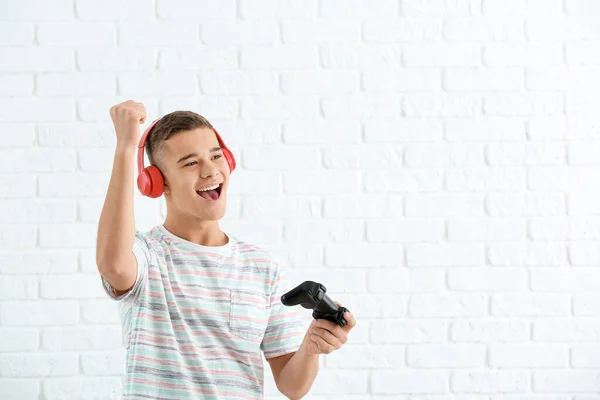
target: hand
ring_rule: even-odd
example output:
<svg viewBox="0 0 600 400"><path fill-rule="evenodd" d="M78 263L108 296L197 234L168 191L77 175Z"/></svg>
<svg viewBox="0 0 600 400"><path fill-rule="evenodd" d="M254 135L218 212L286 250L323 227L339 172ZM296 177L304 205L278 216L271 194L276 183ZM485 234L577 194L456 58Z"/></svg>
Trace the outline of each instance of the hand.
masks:
<svg viewBox="0 0 600 400"><path fill-rule="evenodd" d="M115 105L110 108L110 113L117 136L117 144L131 145L132 144L136 146L140 139L140 124L142 124L146 121L147 115L146 107L141 103L130 100L119 104Z"/></svg>
<svg viewBox="0 0 600 400"><path fill-rule="evenodd" d="M344 328L335 323L324 319L313 320L305 336L303 345L306 347L308 354L329 354L336 350L340 349L347 341L349 332L353 329L356 324L356 320L350 312L345 312L344 317L348 323ZM340 302L334 302L341 308Z"/></svg>

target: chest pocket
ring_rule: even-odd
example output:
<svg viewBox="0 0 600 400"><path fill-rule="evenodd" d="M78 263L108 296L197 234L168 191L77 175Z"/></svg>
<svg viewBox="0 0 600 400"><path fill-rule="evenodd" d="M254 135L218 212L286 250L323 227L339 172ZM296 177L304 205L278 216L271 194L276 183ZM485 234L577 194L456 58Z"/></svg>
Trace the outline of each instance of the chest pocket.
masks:
<svg viewBox="0 0 600 400"><path fill-rule="evenodd" d="M267 326L268 317L267 304L268 297L262 293L236 289L230 289L230 308L229 329L232 334L238 337L255 341L260 342L263 336Z"/></svg>

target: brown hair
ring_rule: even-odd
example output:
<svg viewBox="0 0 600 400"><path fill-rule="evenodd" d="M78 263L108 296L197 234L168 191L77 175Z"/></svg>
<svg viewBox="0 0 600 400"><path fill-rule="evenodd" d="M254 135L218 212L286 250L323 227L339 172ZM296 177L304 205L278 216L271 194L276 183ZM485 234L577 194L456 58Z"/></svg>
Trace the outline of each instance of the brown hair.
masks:
<svg viewBox="0 0 600 400"><path fill-rule="evenodd" d="M201 128L207 128L214 129L210 122L202 116L192 111L175 111L163 116L155 125L147 138L145 147L150 164L157 165L157 161L161 160L161 153L163 149L163 143L174 135L180 132Z"/></svg>

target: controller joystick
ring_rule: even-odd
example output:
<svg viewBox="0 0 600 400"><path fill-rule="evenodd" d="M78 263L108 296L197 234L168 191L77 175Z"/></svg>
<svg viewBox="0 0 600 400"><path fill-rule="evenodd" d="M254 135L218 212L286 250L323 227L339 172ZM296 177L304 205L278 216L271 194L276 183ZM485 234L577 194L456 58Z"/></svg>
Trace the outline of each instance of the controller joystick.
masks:
<svg viewBox="0 0 600 400"><path fill-rule="evenodd" d="M300 305L304 308L313 310L312 315L314 319L324 319L335 323L342 327L346 326L347 322L343 316L345 312L350 311L344 307L340 307L326 295L327 289L322 284L311 281L306 281L286 293L282 295L281 302L286 306L293 306Z"/></svg>

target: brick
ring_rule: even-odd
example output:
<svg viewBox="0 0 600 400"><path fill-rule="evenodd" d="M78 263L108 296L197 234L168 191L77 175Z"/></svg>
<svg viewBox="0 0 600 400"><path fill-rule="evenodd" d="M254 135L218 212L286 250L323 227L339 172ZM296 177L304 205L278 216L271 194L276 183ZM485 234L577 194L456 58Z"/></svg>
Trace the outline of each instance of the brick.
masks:
<svg viewBox="0 0 600 400"><path fill-rule="evenodd" d="M471 218L467 219L451 219L448 223L448 241L512 241L525 240L526 236L526 225L524 220L516 219L480 219Z"/></svg>
<svg viewBox="0 0 600 400"><path fill-rule="evenodd" d="M208 0L193 1L187 0L179 0L173 1L161 0L157 0L156 7L158 18L165 20L191 20L195 21L204 19L211 20L217 19L222 20L231 19L235 18L236 8L235 0L226 0L222 1L217 4Z"/></svg>
<svg viewBox="0 0 600 400"><path fill-rule="evenodd" d="M397 217L403 216L403 200L401 195L373 194L364 194L360 196L341 194L343 195L325 195L323 202L323 216L327 218L344 218L352 216L356 218Z"/></svg>
<svg viewBox="0 0 600 400"><path fill-rule="evenodd" d="M34 79L32 75L20 74L5 74L0 76L0 97L6 97L29 96L33 94L34 90Z"/></svg>
<svg viewBox="0 0 600 400"><path fill-rule="evenodd" d="M36 329L22 328L8 328L2 327L0 330L0 352L5 353L20 352L35 351L39 349L39 334Z"/></svg>
<svg viewBox="0 0 600 400"><path fill-rule="evenodd" d="M244 195L260 193L264 195L272 195L281 193L281 187L279 174L274 172L254 171L243 171L243 179L240 179L236 185L232 185L228 189L230 196Z"/></svg>
<svg viewBox="0 0 600 400"><path fill-rule="evenodd" d="M415 294L411 296L408 304L409 316L419 318L429 318L444 317L448 318L455 317L483 317L487 311L487 301L485 295L475 294Z"/></svg>
<svg viewBox="0 0 600 400"><path fill-rule="evenodd" d="M482 112L482 96L478 94L464 93L406 93L402 99L402 109L404 116L411 117L469 117L480 116Z"/></svg>
<svg viewBox="0 0 600 400"><path fill-rule="evenodd" d="M322 47L321 57L323 66L331 68L350 68L357 67L362 70L374 68L399 68L402 64L402 50L398 47L385 43L383 44L371 44L368 46L362 46L358 48L354 48L351 46L344 47L342 52L338 52L341 56L342 62L336 63L330 63L326 62L332 57L326 58L325 50L333 48L333 46L326 47ZM349 62L343 62L346 58ZM332 56L336 56L335 51Z"/></svg>
<svg viewBox="0 0 600 400"><path fill-rule="evenodd" d="M598 280L600 277L600 271L584 267L582 268L572 267L570 268L538 268L530 270L531 290L539 292L580 292L597 291L600 287Z"/></svg>
<svg viewBox="0 0 600 400"><path fill-rule="evenodd" d="M74 100L69 98L15 98L0 98L0 120L15 122L28 122L32 120L42 120L52 122L75 121L76 111ZM0 59L2 58L0 53Z"/></svg>
<svg viewBox="0 0 600 400"><path fill-rule="evenodd" d="M289 282L302 282L304 277L307 275L318 277L318 281L322 282L326 286L328 296L337 301L341 300L345 304L346 299L351 294L359 295L364 293L366 289L366 280L365 278L366 272L358 269L350 270L342 268L338 269L334 268L309 268L304 267L300 268L290 268L287 273ZM356 330L352 329L352 343L358 343L357 338L355 334ZM366 344L368 333L368 328L367 332L363 332L365 341Z"/></svg>
<svg viewBox="0 0 600 400"><path fill-rule="evenodd" d="M397 244L385 244L357 243L355 244L329 244L325 246L325 265L329 267L344 267L348 268L355 267L394 267L403 264L403 248Z"/></svg>
<svg viewBox="0 0 600 400"><path fill-rule="evenodd" d="M460 16L467 16L475 14L479 14L480 8L477 2L469 0L458 0L449 2L444 0L432 0L426 4L418 0L403 0L401 8L401 13L403 16L420 17L434 17L447 16L451 17Z"/></svg>
<svg viewBox="0 0 600 400"><path fill-rule="evenodd" d="M163 71L197 71L197 66L202 65L202 70L221 70L236 69L238 66L237 54L235 48L229 47L189 46L184 48L162 49L158 52L157 69ZM137 65L140 67L135 69L143 68L146 63L152 63L148 66L154 66L153 59L145 60L140 59L147 53L141 53L141 49L135 49L138 53L138 59L136 63L131 55L129 65Z"/></svg>
<svg viewBox="0 0 600 400"><path fill-rule="evenodd" d="M294 215L297 218L315 218L321 216L321 209L323 200L317 196L310 195L308 196L266 196L262 195L253 195L245 196L242 202L242 211L244 218L249 220L280 219L286 218L290 215Z"/></svg>
<svg viewBox="0 0 600 400"><path fill-rule="evenodd" d="M468 268L456 267L448 270L448 287L453 290L460 291L478 291L495 292L502 291L504 292L526 290L528 281L527 272L520 268L506 268L482 267Z"/></svg>
<svg viewBox="0 0 600 400"><path fill-rule="evenodd" d="M483 165L484 160L483 146L475 144L441 144L437 145L415 144L410 144L405 147L405 162L407 166L416 167L442 167L465 166Z"/></svg>
<svg viewBox="0 0 600 400"><path fill-rule="evenodd" d="M594 153L600 150L600 145L593 143L572 143L568 145L568 150L567 157L569 165L600 165L600 164L594 155Z"/></svg>
<svg viewBox="0 0 600 400"><path fill-rule="evenodd" d="M401 344L424 343L440 343L445 339L446 325L447 321L433 319L427 320L406 320L398 321L385 319L383 320L373 321L370 328L370 341L375 344Z"/></svg>
<svg viewBox="0 0 600 400"><path fill-rule="evenodd" d="M138 71L134 73L124 72L118 75L118 82L119 92L128 96L167 95L194 95L198 93L198 82L196 76L191 73L172 73L168 72L152 73L148 72L146 73Z"/></svg>
<svg viewBox="0 0 600 400"><path fill-rule="evenodd" d="M77 253L74 251L42 251L38 249L34 252L22 251L12 251L4 253L0 253L0 274L17 275L23 273L23 265L27 265L27 274L69 273L77 270Z"/></svg>
<svg viewBox="0 0 600 400"><path fill-rule="evenodd" d="M454 391L460 393L466 392L467 393L523 393L527 392L529 385L528 373L523 371L507 371L496 370L492 371L457 371L452 374L450 384Z"/></svg>
<svg viewBox="0 0 600 400"><path fill-rule="evenodd" d="M406 363L408 367L419 368L470 368L483 367L486 362L486 346L475 344L418 344L407 346Z"/></svg>
<svg viewBox="0 0 600 400"><path fill-rule="evenodd" d="M98 273L94 274L64 274L45 277L41 278L41 288L40 293L42 298L47 299L74 299L103 298L106 296L99 278ZM63 289L68 285L73 286L68 291Z"/></svg>
<svg viewBox="0 0 600 400"><path fill-rule="evenodd" d="M499 0L483 0L482 13L485 15L518 16L547 15L553 15L562 14L562 0L527 0L523 1L517 0L509 0L505 1Z"/></svg>
<svg viewBox="0 0 600 400"><path fill-rule="evenodd" d="M78 373L78 361L76 353L46 353L42 354L28 353L22 353L18 354L6 354L0 355L0 374L5 377L40 377L63 376L73 375Z"/></svg>
<svg viewBox="0 0 600 400"><path fill-rule="evenodd" d="M570 311L570 303L568 295L550 294L499 294L491 296L491 312L493 316L500 317L523 317L527 316L534 317L555 317L568 315Z"/></svg>
<svg viewBox="0 0 600 400"><path fill-rule="evenodd" d="M364 180L364 188L367 193L396 193L409 191L425 192L432 191L436 191L442 188L442 176L440 170L420 168L416 169L396 171L384 171L376 175L367 175Z"/></svg>
<svg viewBox="0 0 600 400"><path fill-rule="evenodd" d="M526 78L527 88L531 90L541 90L546 91L550 90L581 91L589 91L600 88L600 78L597 77L600 71L600 67L594 66L575 66L567 68L548 66L544 68L531 68L526 71Z"/></svg>
<svg viewBox="0 0 600 400"><path fill-rule="evenodd" d="M71 325L79 323L79 310L77 302L73 301L35 301L31 302L4 302L0 304L0 320L4 326L36 326L59 325Z"/></svg>
<svg viewBox="0 0 600 400"><path fill-rule="evenodd" d="M326 147L322 149L323 166L328 169L348 170L352 169L369 170L400 168L403 163L403 152L401 148L393 146L373 145L366 145L336 145L333 147Z"/></svg>
<svg viewBox="0 0 600 400"><path fill-rule="evenodd" d="M14 172L18 171L27 172L59 172L74 171L76 168L76 155L74 151L66 149L43 149L39 148L21 149L0 149L0 172Z"/></svg>
<svg viewBox="0 0 600 400"><path fill-rule="evenodd" d="M506 143L489 145L486 149L486 158L490 165L507 166L518 166L522 165L543 166L561 165L565 164L565 156L567 152L564 145L557 143L552 143L542 142L544 143L526 144L510 144Z"/></svg>
<svg viewBox="0 0 600 400"><path fill-rule="evenodd" d="M22 399L38 399L40 395L40 382L38 379L20 378L0 378L0 396L3 398L9 398L14 396L17 392Z"/></svg>
<svg viewBox="0 0 600 400"><path fill-rule="evenodd" d="M0 149L5 148L30 148L34 146L36 133L36 128L35 124L26 122L22 123L13 123L8 122L4 123L0 123L0 130L14 133L11 135L4 135L3 139L0 143Z"/></svg>
<svg viewBox="0 0 600 400"><path fill-rule="evenodd" d="M363 34L365 42L395 43L400 42L433 41L441 38L441 26L439 22L434 19L416 18L384 19L375 19L371 18L363 22Z"/></svg>
<svg viewBox="0 0 600 400"><path fill-rule="evenodd" d="M538 117L529 118L526 124L527 137L531 140L536 141L550 141L563 139L567 134L567 120L562 116Z"/></svg>
<svg viewBox="0 0 600 400"><path fill-rule="evenodd" d="M0 300L21 300L36 299L38 296L38 278L33 276L2 276L0 279Z"/></svg>
<svg viewBox="0 0 600 400"><path fill-rule="evenodd" d="M0 221L9 223L28 222L26 223L67 222L74 222L76 218L76 204L74 201L60 200L34 200L11 199L0 201Z"/></svg>
<svg viewBox="0 0 600 400"><path fill-rule="evenodd" d="M270 69L274 68L283 69L304 69L313 68L318 66L318 53L316 48L312 46L300 45L291 45L287 46L274 47L266 46L254 46L250 48L240 48L240 67L246 69Z"/></svg>
<svg viewBox="0 0 600 400"><path fill-rule="evenodd" d="M568 366L569 354L568 347L564 345L523 344L518 345L508 344L495 344L490 347L490 367L495 368L564 368Z"/></svg>
<svg viewBox="0 0 600 400"><path fill-rule="evenodd" d="M578 295L574 295L572 300L573 308L573 315L581 317L599 316L598 315L600 308L600 296L596 294L580 294Z"/></svg>
<svg viewBox="0 0 600 400"><path fill-rule="evenodd" d="M295 243L322 243L353 242L357 243L363 240L364 234L361 221L353 220L341 221L322 220L320 221L290 221L284 222L283 231L283 240Z"/></svg>
<svg viewBox="0 0 600 400"><path fill-rule="evenodd" d="M532 190L539 191L591 191L600 188L600 184L596 183L594 178L598 173L598 169L590 167L581 167L573 167L559 168L561 167L537 168L533 167L528 170L528 188Z"/></svg>
<svg viewBox="0 0 600 400"><path fill-rule="evenodd" d="M39 226L39 246L43 248L80 247L94 247L96 242L97 224L73 223L71 224L44 224Z"/></svg>
<svg viewBox="0 0 600 400"><path fill-rule="evenodd" d="M17 224L15 223L11 224L3 223L4 231L0 231L0 247L9 250L24 250L26 249L31 250L35 248L37 240L36 226L30 223L26 224L21 223Z"/></svg>
<svg viewBox="0 0 600 400"><path fill-rule="evenodd" d="M450 43L438 44L421 43L417 44L409 44L403 47L403 61L405 66L434 67L471 66L479 66L481 59L481 48L479 44L461 43Z"/></svg>
<svg viewBox="0 0 600 400"><path fill-rule="evenodd" d="M441 123L435 121L406 118L401 118L397 120L375 120L365 122L364 129L364 133L365 141L371 143L392 143L396 142L400 143L409 142L439 142L442 138L442 127Z"/></svg>
<svg viewBox="0 0 600 400"><path fill-rule="evenodd" d="M362 73L361 87L364 92L371 93L385 93L410 92L437 91L442 88L442 76L440 71L432 68L425 68L413 68L389 69L370 70Z"/></svg>
<svg viewBox="0 0 600 400"><path fill-rule="evenodd" d="M38 176L39 194L42 197L72 197L77 196L81 197L104 196L110 178L109 174L91 173L82 174L77 172L71 173L55 173L51 175L42 175ZM57 186L55 182L63 182L63 185Z"/></svg>
<svg viewBox="0 0 600 400"><path fill-rule="evenodd" d="M238 3L238 13L245 19L257 19L261 20L268 19L311 19L317 16L318 12L318 4L317 0L240 0Z"/></svg>
<svg viewBox="0 0 600 400"><path fill-rule="evenodd" d="M352 171L342 172L331 170L326 171L285 171L283 174L283 185L284 193L293 195L304 194L312 194L316 192L324 195L331 194L346 194L359 192L359 173Z"/></svg>
<svg viewBox="0 0 600 400"><path fill-rule="evenodd" d="M275 22L267 21L262 21L259 25L254 21L226 21L220 20L217 22L212 21L210 22L202 23L200 27L200 36L203 44L219 46L246 45L274 45L279 37L279 27Z"/></svg>
<svg viewBox="0 0 600 400"><path fill-rule="evenodd" d="M465 42L489 42L518 41L524 39L524 26L521 20L508 17L480 17L482 16L466 17L457 17L445 18L443 26L443 38L448 41L464 43Z"/></svg>
<svg viewBox="0 0 600 400"><path fill-rule="evenodd" d="M43 46L56 46L60 47L65 46L102 46L115 45L117 41L117 29L113 24L100 22L63 22L59 23L43 23L38 25L36 33L36 37L39 44Z"/></svg>
<svg viewBox="0 0 600 400"><path fill-rule="evenodd" d="M118 375L124 375L126 371L125 352L124 348L117 350L105 351L101 353L92 353L88 352L82 353L80 357L81 361L81 366L83 375L93 376Z"/></svg>
<svg viewBox="0 0 600 400"><path fill-rule="evenodd" d="M530 340L530 323L520 320L485 320L471 319L469 320L461 320L453 322L450 328L450 339L454 342L471 342L494 343L501 343L508 342L512 343L521 342L526 342Z"/></svg>
<svg viewBox="0 0 600 400"><path fill-rule="evenodd" d="M105 47L95 47L77 49L76 54L76 63L80 71L86 72L91 71L112 72L153 70L156 64L154 52L150 49L129 47L125 48ZM171 53L172 57L171 63L177 62L175 54ZM159 69L164 69L164 63L159 63ZM158 53L162 56L164 52ZM102 7L108 10L109 7Z"/></svg>
<svg viewBox="0 0 600 400"><path fill-rule="evenodd" d="M298 169L309 170L319 168L321 163L318 148L310 146L292 146L273 145L267 146L256 147L258 146L246 147L243 150L243 164L244 168L255 170L274 170Z"/></svg>
<svg viewBox="0 0 600 400"><path fill-rule="evenodd" d="M449 389L448 382L448 376L446 372L440 371L416 370L409 370L405 371L373 371L370 375L370 386L372 393L377 394L395 395L398 394L422 394L447 393Z"/></svg>
<svg viewBox="0 0 600 400"><path fill-rule="evenodd" d="M569 42L565 44L565 55L567 64L572 65L596 65L600 64L600 54L593 49L600 47L600 41L596 40L594 41L589 40L585 41Z"/></svg>
<svg viewBox="0 0 600 400"><path fill-rule="evenodd" d="M535 219L530 222L530 237L536 240L558 239L563 238L566 240L600 240L600 219L597 218L575 217L569 218L558 218L545 220Z"/></svg>
<svg viewBox="0 0 600 400"><path fill-rule="evenodd" d="M281 23L281 36L284 44L308 44L341 43L356 43L360 40L361 32L361 28L359 22L343 21L337 24L335 20L317 20L313 21L293 20L286 20ZM271 40L275 40L277 36L271 36Z"/></svg>
<svg viewBox="0 0 600 400"><path fill-rule="evenodd" d="M70 123L45 123L39 125L37 141L42 147L58 147L62 148L73 147L111 147L114 151L114 146L116 143L116 136L112 122L108 123L92 123L79 121ZM82 130L86 132L86 135L81 135Z"/></svg>
<svg viewBox="0 0 600 400"><path fill-rule="evenodd" d="M92 0L75 0L75 11L78 18L83 21L111 21L123 22L138 21L149 21L153 20L155 15L154 8L148 7L145 0L131 0L125 3L120 0L107 0L105 3L101 4Z"/></svg>
<svg viewBox="0 0 600 400"><path fill-rule="evenodd" d="M488 255L490 264L500 266L558 266L567 264L567 255L566 246L561 243L545 243L494 243L489 246Z"/></svg>
<svg viewBox="0 0 600 400"><path fill-rule="evenodd" d="M567 320L556 318L551 319L541 320L533 322L533 340L543 342L597 342L600 337L600 323L595 320L583 318L578 318Z"/></svg>
<svg viewBox="0 0 600 400"><path fill-rule="evenodd" d="M275 120L279 121L283 119L315 119L319 113L319 102L318 97L316 97L301 95L303 96L254 96L242 99L241 104L241 114L243 119L252 120Z"/></svg>
<svg viewBox="0 0 600 400"><path fill-rule="evenodd" d="M367 18L393 16L398 14L398 5L396 1L392 0L384 0L377 3L373 3L366 0L352 0L348 1L344 0L333 0L325 2L319 2L319 16L326 18L351 18L360 15Z"/></svg>
<svg viewBox="0 0 600 400"><path fill-rule="evenodd" d="M354 122L324 121L296 121L283 124L283 139L284 143L295 144L330 144L341 145L349 143L356 143L360 142L361 136L361 124Z"/></svg>
<svg viewBox="0 0 600 400"><path fill-rule="evenodd" d="M359 92L359 83L360 79L358 73L351 71L324 71L298 71L282 72L280 78L282 92L292 94L320 94L322 95L337 94L341 95L355 93Z"/></svg>
<svg viewBox="0 0 600 400"><path fill-rule="evenodd" d="M570 349L570 353L571 365L576 368L596 368L600 367L600 363L598 361L600 354L600 347L596 345L575 345Z"/></svg>
<svg viewBox="0 0 600 400"><path fill-rule="evenodd" d="M520 91L524 86L524 74L521 69L513 67L452 67L444 70L443 81L443 88L448 91L466 92L491 91L503 92Z"/></svg>
<svg viewBox="0 0 600 400"><path fill-rule="evenodd" d="M589 117L592 116L596 116L593 105L593 92L579 92L571 91L566 94L566 114L568 115ZM598 127L593 126L591 127L587 127L586 131L594 131Z"/></svg>
<svg viewBox="0 0 600 400"><path fill-rule="evenodd" d="M483 216L484 212L484 196L477 194L443 193L410 193L406 195L406 215L410 217L421 217L434 218L455 216L474 217Z"/></svg>
<svg viewBox="0 0 600 400"><path fill-rule="evenodd" d="M485 254L484 248L482 244L475 243L462 244L464 243L453 243L451 244L442 242L440 243L430 243L424 244L410 243L406 245L406 260L408 266L432 267L436 266L440 267L445 266L479 266L484 264Z"/></svg>
<svg viewBox="0 0 600 400"><path fill-rule="evenodd" d="M40 96L83 96L106 95L115 95L117 88L116 80L113 74L89 72L90 73L46 73L38 75L36 81L36 93Z"/></svg>
<svg viewBox="0 0 600 400"><path fill-rule="evenodd" d="M325 367L333 369L360 369L367 368L371 369L390 368L398 368L404 366L404 348L398 346L376 345L355 345L347 343L343 347L344 351L337 351L330 354L325 360Z"/></svg>
<svg viewBox="0 0 600 400"><path fill-rule="evenodd" d="M485 207L488 213L492 216L500 217L517 216L551 216L564 215L566 206L565 196L557 193L493 193L486 197Z"/></svg>
<svg viewBox="0 0 600 400"><path fill-rule="evenodd" d="M122 391L122 379L118 377L103 377L99 378L91 377L66 377L64 378L45 379L43 383L43 394L45 399L50 400L67 400L102 399L117 398Z"/></svg>
<svg viewBox="0 0 600 400"><path fill-rule="evenodd" d="M571 243L568 249L569 259L572 265L596 265L600 260L600 243Z"/></svg>
<svg viewBox="0 0 600 400"><path fill-rule="evenodd" d="M410 269L402 267L387 268L369 271L367 275L367 290L374 293L437 292L444 289L445 283L445 279L444 272L440 269Z"/></svg>
<svg viewBox="0 0 600 400"><path fill-rule="evenodd" d="M0 71L7 72L16 72L20 73L45 71L43 72L72 71L74 65L75 59L73 50L62 48L24 47L6 47L0 49L0 58L2 62L0 65Z"/></svg>
<svg viewBox="0 0 600 400"><path fill-rule="evenodd" d="M118 41L118 46L181 46L196 45L200 44L200 30L198 24L193 22L183 21L171 22L173 21L154 21L152 24L152 29L148 29L148 23L132 22L119 26Z"/></svg>
<svg viewBox="0 0 600 400"><path fill-rule="evenodd" d="M445 188L450 191L472 191L476 192L483 191L500 191L504 192L513 191L520 191L525 189L526 180L525 171L518 168L507 168L492 167L488 168L477 169L473 168L451 169L446 173L445 182Z"/></svg>
<svg viewBox="0 0 600 400"><path fill-rule="evenodd" d="M67 21L74 19L73 10L73 4L72 0L56 0L51 2L47 2L40 3L34 0L25 0L18 3L8 3L3 5L2 11L0 19L9 21L13 20L28 21Z"/></svg>
<svg viewBox="0 0 600 400"><path fill-rule="evenodd" d="M474 118L462 118L445 121L445 136L448 141L473 142L511 142L525 140L525 124L521 121L512 118L494 117L478 117Z"/></svg>
<svg viewBox="0 0 600 400"><path fill-rule="evenodd" d="M200 89L203 94L219 95L244 94L272 94L276 93L278 88L277 75L270 71L267 72L263 71L243 72L233 71L218 71L210 72L211 71L200 74Z"/></svg>
<svg viewBox="0 0 600 400"><path fill-rule="evenodd" d="M483 52L483 61L484 65L497 67L532 66L541 66L562 65L563 61L563 53L562 46L557 43L530 43L526 44L505 42L503 43L493 43L485 45Z"/></svg>
<svg viewBox="0 0 600 400"><path fill-rule="evenodd" d="M280 222L264 222L257 226L256 221L249 222L229 219L227 220L223 220L223 225L228 232L236 232L236 236L245 238L248 242L252 242L259 246L265 246L282 242L282 230Z"/></svg>
<svg viewBox="0 0 600 400"><path fill-rule="evenodd" d="M596 393L600 391L600 374L596 371L568 371L534 371L532 377L532 386L534 391L542 393L553 393L592 392Z"/></svg>
<svg viewBox="0 0 600 400"><path fill-rule="evenodd" d="M322 395L326 394L331 395L339 395L339 393L352 394L368 394L368 384L369 374L365 371L347 371L325 370L325 369L317 375L318 376L311 388L311 395Z"/></svg>
<svg viewBox="0 0 600 400"><path fill-rule="evenodd" d="M528 95L514 94L496 94L484 96L483 104L484 114L492 116L543 116L560 115L564 113L563 94L550 93L550 94L533 93Z"/></svg>
<svg viewBox="0 0 600 400"><path fill-rule="evenodd" d="M384 242L412 242L435 241L442 240L445 234L445 229L444 222L440 220L410 219L392 219L388 220L375 220L367 221L366 226L366 237L367 241L383 243Z"/></svg>
<svg viewBox="0 0 600 400"><path fill-rule="evenodd" d="M567 18L563 16L550 16L528 18L525 23L525 28L526 38L531 41L582 40L595 40L600 39L600 32L594 28L600 22L600 18L596 15Z"/></svg>

